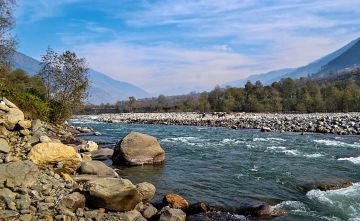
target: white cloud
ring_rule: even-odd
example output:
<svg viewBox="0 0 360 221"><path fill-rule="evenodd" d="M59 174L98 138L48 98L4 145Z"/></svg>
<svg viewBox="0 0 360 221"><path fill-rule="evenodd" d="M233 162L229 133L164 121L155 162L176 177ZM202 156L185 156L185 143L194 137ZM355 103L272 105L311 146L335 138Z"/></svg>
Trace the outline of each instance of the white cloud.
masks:
<svg viewBox="0 0 360 221"><path fill-rule="evenodd" d="M209 49L190 49L173 46L137 46L129 45L119 41L115 41L110 43L82 45L75 48L81 55L86 57L92 68L103 72L111 76L116 79L135 83L156 94L168 91L177 86L185 86L200 90L209 89L222 82L225 82L235 78L244 77L251 71L256 71L256 62L252 59L246 56L228 51Z"/></svg>

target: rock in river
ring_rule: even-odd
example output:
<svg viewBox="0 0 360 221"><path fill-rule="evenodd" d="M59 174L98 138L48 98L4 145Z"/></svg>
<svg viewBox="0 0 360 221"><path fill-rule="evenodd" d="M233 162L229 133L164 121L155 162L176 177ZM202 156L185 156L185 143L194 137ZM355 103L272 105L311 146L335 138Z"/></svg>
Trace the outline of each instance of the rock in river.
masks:
<svg viewBox="0 0 360 221"><path fill-rule="evenodd" d="M126 179L112 178L98 178L88 181L84 186L84 191L87 201L92 206L96 208L105 208L114 211L128 211L133 209L142 199L142 197L135 185L133 185L130 181Z"/></svg>
<svg viewBox="0 0 360 221"><path fill-rule="evenodd" d="M131 132L120 141L115 148L114 153L112 158L113 160L113 164L118 165L134 165L153 164L162 163L165 158L165 153L164 151L155 137L148 135L136 132Z"/></svg>

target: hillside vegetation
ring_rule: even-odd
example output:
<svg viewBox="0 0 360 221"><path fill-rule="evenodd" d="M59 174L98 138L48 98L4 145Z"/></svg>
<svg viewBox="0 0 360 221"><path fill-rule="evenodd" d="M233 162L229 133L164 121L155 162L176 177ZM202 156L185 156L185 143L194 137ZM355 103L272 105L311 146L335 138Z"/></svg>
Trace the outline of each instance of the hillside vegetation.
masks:
<svg viewBox="0 0 360 221"><path fill-rule="evenodd" d="M249 81L244 87L231 87L223 88L217 87L210 92L194 93L188 95L167 97L162 95L157 98L145 99L136 100L133 96L127 101L119 102L115 105L86 106L84 113L105 112L181 112L186 111L191 112L195 111L202 112L297 112L305 113L314 112L349 112L360 111L360 68L355 68L346 70L327 78L311 79L302 78L298 80L294 80L290 78L283 79L270 85L264 85L259 81L253 83Z"/></svg>

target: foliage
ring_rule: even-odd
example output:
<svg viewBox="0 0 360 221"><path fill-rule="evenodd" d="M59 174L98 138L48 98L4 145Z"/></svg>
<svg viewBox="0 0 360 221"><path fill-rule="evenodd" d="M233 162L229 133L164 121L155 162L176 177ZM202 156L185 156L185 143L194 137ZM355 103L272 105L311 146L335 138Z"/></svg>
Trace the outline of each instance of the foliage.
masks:
<svg viewBox="0 0 360 221"><path fill-rule="evenodd" d="M360 68L356 68L330 77L333 80L325 79L304 79L294 80L290 78L283 79L270 85L264 85L259 81L253 83L248 81L243 88L228 87L226 88L215 87L212 91L179 96L168 96L161 95L157 98L140 99L136 101L136 106L130 111L135 112L189 111L208 112L214 111L217 112L299 112L303 113L316 112L347 112L360 111ZM128 103L130 101L118 102L116 108L110 104L97 106L97 110L117 112L128 112L128 110L123 108L124 104ZM87 109L91 113L91 106Z"/></svg>
<svg viewBox="0 0 360 221"><path fill-rule="evenodd" d="M61 54L56 53L49 47L45 55L42 56L42 67L38 75L44 84L46 91L46 100L50 108L49 117L50 121L56 123L61 123L68 119L71 115L82 107L82 102L87 98L87 90L89 86L89 82L87 74L87 66L84 58L78 58L74 52L66 51Z"/></svg>
<svg viewBox="0 0 360 221"><path fill-rule="evenodd" d="M0 82L0 96L5 96L13 102L17 104L20 109L28 116L35 118L39 118L45 121L49 120L48 119L49 109L45 101L45 88L41 80L35 76L29 77L23 70L17 69L11 72L2 72Z"/></svg>
<svg viewBox="0 0 360 221"><path fill-rule="evenodd" d="M13 9L15 5L15 0L0 0L0 66L2 70L7 63L8 63L7 60L8 56L12 54L15 50L16 44L16 40L14 36L12 35L11 31L14 26L15 23L13 15Z"/></svg>

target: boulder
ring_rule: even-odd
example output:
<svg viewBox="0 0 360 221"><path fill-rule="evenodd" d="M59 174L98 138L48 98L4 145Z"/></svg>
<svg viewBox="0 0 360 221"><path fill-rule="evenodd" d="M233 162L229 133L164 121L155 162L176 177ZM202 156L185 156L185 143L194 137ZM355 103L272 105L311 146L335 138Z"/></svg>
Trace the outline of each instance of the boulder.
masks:
<svg viewBox="0 0 360 221"><path fill-rule="evenodd" d="M65 208L66 208L72 212L74 212L79 208L84 208L85 206L85 196L80 193L76 192L75 192L66 196L61 200L60 205Z"/></svg>
<svg viewBox="0 0 360 221"><path fill-rule="evenodd" d="M119 214L120 220L127 221L146 221L146 220L139 211L135 210L130 210L132 211L127 211L129 212Z"/></svg>
<svg viewBox="0 0 360 221"><path fill-rule="evenodd" d="M103 161L104 160L111 159L113 155L114 151L113 149L107 148L101 148L99 149L91 152L91 156L93 160L99 160Z"/></svg>
<svg viewBox="0 0 360 221"><path fill-rule="evenodd" d="M185 221L186 219L186 215L182 210L178 209L177 209L166 207L165 206L161 212L161 215L159 221Z"/></svg>
<svg viewBox="0 0 360 221"><path fill-rule="evenodd" d="M145 217L147 219L149 219L156 215L158 211L155 207L150 204L146 204L140 211L144 218Z"/></svg>
<svg viewBox="0 0 360 221"><path fill-rule="evenodd" d="M48 165L56 165L60 163L65 167L77 169L81 163L81 159L73 147L65 145L61 143L50 142L48 143L40 143L34 146L28 154L28 158L36 164L45 166Z"/></svg>
<svg viewBox="0 0 360 221"><path fill-rule="evenodd" d="M85 183L84 188L84 193L86 197L87 202L92 206L96 208L105 208L112 211L128 211L134 209L137 204L142 201L142 196L136 188L130 181L126 179L112 178L96 178L98 179L93 179Z"/></svg>
<svg viewBox="0 0 360 221"><path fill-rule="evenodd" d="M6 104L9 108L9 111L2 116L3 120L4 118L4 123L5 127L9 130L14 130L15 127L18 123L19 122L24 120L24 115L22 111L15 106L14 107L10 107Z"/></svg>
<svg viewBox="0 0 360 221"><path fill-rule="evenodd" d="M188 201L179 195L175 194L167 194L163 199L163 203L171 208L175 208L175 209L184 207L189 205Z"/></svg>
<svg viewBox="0 0 360 221"><path fill-rule="evenodd" d="M10 151L10 147L6 139L4 139L0 137L0 152L7 153L11 152Z"/></svg>
<svg viewBox="0 0 360 221"><path fill-rule="evenodd" d="M7 185L11 185L16 186L20 186L27 187L32 185L37 181L39 173L39 170L35 164L30 161L19 161L15 162L11 162L6 164L0 164L0 182L2 183L6 181Z"/></svg>
<svg viewBox="0 0 360 221"><path fill-rule="evenodd" d="M80 173L83 174L87 174L96 175L100 177L118 177L118 174L111 168L106 165L102 162L101 161L97 161L91 160L93 161L85 161L81 163L80 169Z"/></svg>
<svg viewBox="0 0 360 221"><path fill-rule="evenodd" d="M136 187L139 192L142 196L143 202L144 202L148 201L154 197L156 190L155 186L152 184L147 182L143 182L138 184L137 183Z"/></svg>
<svg viewBox="0 0 360 221"><path fill-rule="evenodd" d="M155 137L148 135L136 132L131 132L120 141L117 145L114 150L113 158L113 164L118 165L134 165L153 164L162 163L165 158L165 153L164 151Z"/></svg>

